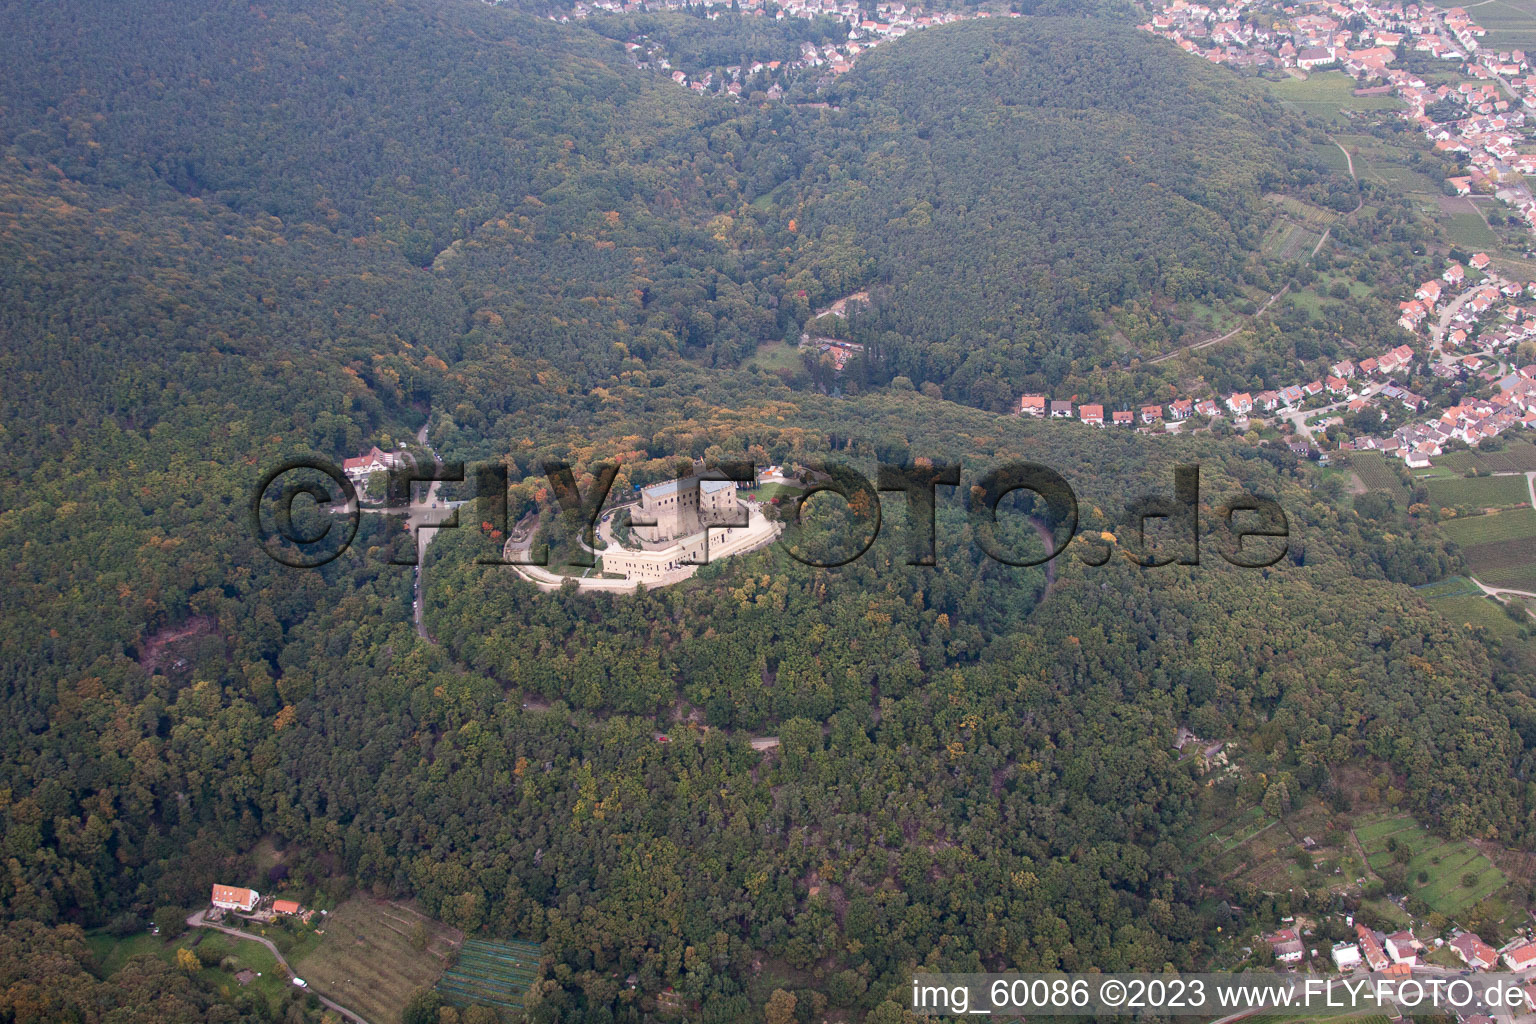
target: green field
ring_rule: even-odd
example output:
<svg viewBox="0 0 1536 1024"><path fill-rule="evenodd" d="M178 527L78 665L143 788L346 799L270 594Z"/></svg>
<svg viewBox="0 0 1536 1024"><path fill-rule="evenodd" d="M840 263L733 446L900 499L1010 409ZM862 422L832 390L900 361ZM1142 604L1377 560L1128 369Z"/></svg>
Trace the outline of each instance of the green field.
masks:
<svg viewBox="0 0 1536 1024"><path fill-rule="evenodd" d="M1471 580L1461 576L1453 576L1437 582L1416 587L1415 591L1424 601L1434 601L1446 598L1465 596L1481 596L1482 592Z"/></svg>
<svg viewBox="0 0 1536 1024"><path fill-rule="evenodd" d="M537 945L525 942L469 940L462 945L456 965L444 974L437 987L447 1001L458 1006L481 1004L512 1011L521 1010L524 994L538 975L540 950Z"/></svg>
<svg viewBox="0 0 1536 1024"><path fill-rule="evenodd" d="M799 350L780 341L761 344L748 362L768 372L783 370L799 370L803 368L803 360Z"/></svg>
<svg viewBox="0 0 1536 1024"><path fill-rule="evenodd" d="M1430 479L1425 482L1431 501L1442 507L1469 509L1481 509L1488 508L1511 509L1530 505L1530 493L1524 476L1470 477Z"/></svg>
<svg viewBox="0 0 1536 1024"><path fill-rule="evenodd" d="M1430 833L1407 815L1383 819L1356 827L1355 832L1366 852L1372 869L1378 871L1390 868L1394 861L1394 854L1389 848L1389 838L1409 848L1412 855L1405 867L1408 895L1420 897L1431 909L1451 917L1463 913L1481 900L1493 895L1505 887L1507 879L1490 861L1466 842L1445 840ZM1474 876L1473 885L1463 885L1463 878L1468 875ZM1420 873L1427 875L1427 881L1419 882Z"/></svg>
<svg viewBox="0 0 1536 1024"><path fill-rule="evenodd" d="M177 949L191 948L203 957L214 956L218 964L198 971L198 979L217 990L226 1000L239 991L259 992L274 1009L288 993L290 980L269 950L260 943L238 939L209 929L192 929L170 942L145 932L121 938L99 931L88 933L86 940L98 963L98 975L105 979L120 970L132 956L148 955L174 965ZM246 968L260 975L247 986L241 986L235 975Z"/></svg>
<svg viewBox="0 0 1536 1024"><path fill-rule="evenodd" d="M1469 211L1444 214L1441 222L1448 238L1455 244L1475 249L1484 249L1493 248L1499 245L1499 240L1478 212Z"/></svg>
<svg viewBox="0 0 1536 1024"><path fill-rule="evenodd" d="M361 1014L373 1024L399 1024L401 1010L414 991L434 985L441 976L449 956L462 939L458 932L403 905L361 897L353 898L329 914L324 923L322 940L315 949L292 961L296 970L317 990Z"/></svg>

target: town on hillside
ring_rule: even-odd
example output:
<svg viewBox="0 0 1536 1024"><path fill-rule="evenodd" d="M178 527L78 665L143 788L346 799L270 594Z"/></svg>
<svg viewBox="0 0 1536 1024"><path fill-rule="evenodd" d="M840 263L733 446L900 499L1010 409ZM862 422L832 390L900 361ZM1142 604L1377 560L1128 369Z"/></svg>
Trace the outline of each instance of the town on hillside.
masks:
<svg viewBox="0 0 1536 1024"><path fill-rule="evenodd" d="M1462 164L1464 173L1447 178L1447 188L1460 196L1475 192L1494 196L1529 226L1536 227L1536 201L1523 177L1536 172L1536 154L1520 153L1517 147L1530 140L1526 113L1536 110L1536 77L1523 50L1492 50L1479 45L1486 32L1464 8L1362 0L1318 0L1293 4L1271 0L1234 0L1212 5L1176 0L1153 0L1151 19L1140 27L1172 41L1191 54L1231 67L1291 69L1298 72L1338 69L1356 79L1360 94L1395 95L1406 103L1405 117L1424 135L1428 147ZM1440 62L1471 81L1431 87L1423 78L1399 66L1412 52Z"/></svg>
<svg viewBox="0 0 1536 1024"><path fill-rule="evenodd" d="M569 11L550 16L561 23L606 14L676 12L703 7L709 19L731 15L778 20L827 18L847 24L847 40L800 44L800 55L794 59L760 61L723 67L720 77L711 69L692 77L675 67L658 42L640 33L624 43L639 67L659 71L693 92L739 99L760 91L771 101L783 97L786 87L797 75L810 75L818 85L849 70L860 56L881 44L927 28L978 18L1021 17L1017 12L926 10L919 5L899 2L861 3L857 0L785 0L775 3L762 0L701 0L696 4L679 0L578 0Z"/></svg>
<svg viewBox="0 0 1536 1024"><path fill-rule="evenodd" d="M1337 443L1338 451L1377 450L1402 458L1410 468L1423 467L1455 440L1472 447L1514 428L1536 428L1536 362L1516 368L1511 361L1517 344L1536 337L1536 305L1525 307L1518 301L1536 293L1536 286L1511 282L1492 272L1487 254L1477 253L1465 265L1452 261L1439 278L1419 284L1413 298L1402 301L1399 326L1415 337L1414 344L1405 343L1363 359L1337 361L1320 377L1299 380L1274 390L1186 396L1167 403L1107 411L1101 402L1053 399L1040 393L1020 396L1016 413L1025 416L1076 420L1095 426L1120 426L1177 432L1191 419L1205 424L1230 416L1234 429L1245 431L1268 416L1285 421L1296 440L1291 445L1300 454L1323 461L1328 457L1316 434L1336 426L1353 435ZM1411 418L1429 405L1421 393L1433 378L1460 383L1464 391L1460 402L1419 421ZM1404 422L1387 431L1357 430L1360 422L1387 424L1395 418Z"/></svg>

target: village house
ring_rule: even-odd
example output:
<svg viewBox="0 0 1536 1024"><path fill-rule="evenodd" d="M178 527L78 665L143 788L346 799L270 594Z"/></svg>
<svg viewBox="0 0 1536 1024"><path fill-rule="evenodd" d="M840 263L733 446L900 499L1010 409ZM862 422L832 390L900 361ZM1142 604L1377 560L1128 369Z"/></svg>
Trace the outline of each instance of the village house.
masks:
<svg viewBox="0 0 1536 1024"><path fill-rule="evenodd" d="M1294 928L1285 928L1271 935L1267 935L1263 938L1271 947L1277 961L1283 963L1296 963L1302 959L1304 952L1304 946Z"/></svg>
<svg viewBox="0 0 1536 1024"><path fill-rule="evenodd" d="M1400 931L1387 936L1385 943L1385 950L1394 963L1413 963L1424 946L1409 931Z"/></svg>
<svg viewBox="0 0 1536 1024"><path fill-rule="evenodd" d="M1103 406L1098 404L1086 404L1079 407L1079 416L1082 422L1102 426L1104 422L1104 413Z"/></svg>
<svg viewBox="0 0 1536 1024"><path fill-rule="evenodd" d="M1073 413L1073 404L1069 401L1052 401L1050 404L1050 414L1051 418L1070 418Z"/></svg>
<svg viewBox="0 0 1536 1024"><path fill-rule="evenodd" d="M1505 965L1512 971L1524 971L1536 965L1536 943L1525 942L1506 949L1502 955Z"/></svg>
<svg viewBox="0 0 1536 1024"><path fill-rule="evenodd" d="M1043 396L1035 395L1025 395L1020 398L1019 409L1019 414L1037 417L1044 417L1046 410L1046 400Z"/></svg>
<svg viewBox="0 0 1536 1024"><path fill-rule="evenodd" d="M1332 958L1338 970L1342 972L1352 970L1357 967L1362 961L1361 953L1355 943L1341 942L1333 947L1331 953Z"/></svg>
<svg viewBox="0 0 1536 1024"><path fill-rule="evenodd" d="M1177 421L1181 421L1190 417L1194 409L1194 404L1192 400L1188 399L1183 399L1172 402L1168 407L1171 418Z"/></svg>
<svg viewBox="0 0 1536 1024"><path fill-rule="evenodd" d="M1383 950L1381 942L1376 933L1362 925L1357 923L1355 927L1359 944L1365 959L1371 970L1378 971L1385 969L1389 964L1388 958Z"/></svg>
<svg viewBox="0 0 1536 1024"><path fill-rule="evenodd" d="M1143 423L1149 424L1161 420L1163 416L1162 406L1158 405L1151 405L1141 408L1141 418Z"/></svg>
<svg viewBox="0 0 1536 1024"><path fill-rule="evenodd" d="M1112 415L1114 425L1125 425L1129 426L1134 424L1134 413L1128 411L1115 411Z"/></svg>
<svg viewBox="0 0 1536 1024"><path fill-rule="evenodd" d="M1485 943L1475 933L1463 932L1449 940L1448 946L1456 956L1474 970L1483 970L1494 965L1498 959L1496 951Z"/></svg>
<svg viewBox="0 0 1536 1024"><path fill-rule="evenodd" d="M1249 393L1235 393L1227 398L1226 403L1228 407L1234 414L1245 415L1253 409L1253 399Z"/></svg>

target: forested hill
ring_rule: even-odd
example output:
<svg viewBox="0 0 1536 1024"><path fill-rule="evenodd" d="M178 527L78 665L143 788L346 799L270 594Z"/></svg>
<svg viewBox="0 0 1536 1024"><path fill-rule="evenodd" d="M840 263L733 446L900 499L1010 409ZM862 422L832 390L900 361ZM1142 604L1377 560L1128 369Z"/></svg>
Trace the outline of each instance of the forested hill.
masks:
<svg viewBox="0 0 1536 1024"><path fill-rule="evenodd" d="M1007 19L962 24L878 49L837 80L828 97L846 112L817 142L827 156L813 165L800 201L802 230L867 252L879 289L878 310L854 334L875 346L888 372L942 385L955 398L999 409L1021 390L1047 389L1074 371L1125 363L1137 352L1113 341L1103 313L1134 301L1153 307L1177 300L1213 300L1233 293L1268 221L1260 195L1310 175L1295 121L1252 87L1187 57L1171 45L1148 45L1134 29L1074 19Z"/></svg>
<svg viewBox="0 0 1536 1024"><path fill-rule="evenodd" d="M1107 305L1221 286L1242 263L1256 195L1305 177L1272 110L1113 26L1027 19L948 27L881 48L834 88L835 110L706 100L633 66L616 40L469 0L275 0L250 5L62 0L0 5L0 431L11 467L0 482L0 1018L273 1020L250 992L223 997L145 961L106 980L76 931L202 902L212 881L264 883L250 852L263 836L291 844L289 887L326 901L359 889L414 898L456 928L541 942L547 962L532 1020L641 1021L670 986L710 1021L760 1020L767 984L800 990L804 1005L891 1022L912 967L1203 966L1215 952L1207 875L1183 852L1210 816L1267 799L1339 798L1338 773L1361 763L1390 778L1407 807L1459 834L1529 841L1536 828L1529 774L1536 742L1529 677L1449 624L1406 589L1453 571L1457 556L1412 509L1381 501L1354 510L1291 453L1219 438L1146 438L994 416L1005 389L1120 354L1098 325ZM912 570L883 546L848 571L813 571L766 552L718 564L689 584L628 600L542 593L472 559L487 543L473 521L433 545L423 606L434 644L413 630L411 572L387 564L373 519L348 555L315 573L282 569L248 539L247 500L262 472L289 455L343 458L425 427L445 457L509 461L514 513L552 512L540 462L622 460L621 486L662 478L681 456L783 461L955 458L976 471L1022 457L1058 465L1082 491L1084 527L1108 545L1127 494L1166 493L1175 462L1203 463L1208 517L1233 489L1273 494L1293 513L1294 544L1272 571L1063 566L1056 581L989 562L970 541L962 491L944 504L941 566ZM797 339L815 304L868 284L876 307L850 326L872 337L879 361L834 398L796 364L759 371L765 343ZM1209 787L1168 746L1180 721L1243 744L1243 769ZM755 752L752 735L779 735L779 753Z"/></svg>

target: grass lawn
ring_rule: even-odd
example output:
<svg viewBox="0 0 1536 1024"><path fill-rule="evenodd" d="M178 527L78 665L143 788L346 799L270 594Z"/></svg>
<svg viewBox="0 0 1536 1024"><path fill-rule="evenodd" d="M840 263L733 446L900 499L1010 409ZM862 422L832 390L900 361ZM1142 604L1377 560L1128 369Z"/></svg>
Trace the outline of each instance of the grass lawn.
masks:
<svg viewBox="0 0 1536 1024"><path fill-rule="evenodd" d="M781 483L768 483L760 486L754 490L742 492L754 496L761 502L770 502L775 498L790 499L803 493L803 488Z"/></svg>
<svg viewBox="0 0 1536 1024"><path fill-rule="evenodd" d="M1529 489L1523 476L1430 479L1425 482L1431 500L1439 506L1475 510L1488 508L1511 509L1530 505Z"/></svg>
<svg viewBox="0 0 1536 1024"><path fill-rule="evenodd" d="M166 943L159 937L146 932L121 938L114 937L103 931L96 931L87 934L86 940L100 967L99 974L104 978L114 974L130 957L138 955L152 955L168 961L173 960L175 949L188 945L195 935L186 935L171 943Z"/></svg>
<svg viewBox="0 0 1536 1024"><path fill-rule="evenodd" d="M1432 909L1454 918L1482 900L1502 890L1508 882L1503 874L1485 857L1466 842L1446 840L1427 831L1409 816L1399 814L1356 826L1356 834L1366 851L1373 870L1381 871L1394 864L1394 853L1389 847L1389 839L1409 849L1412 855L1405 867L1407 894L1419 897ZM1466 876L1471 876L1472 885L1463 884Z"/></svg>
<svg viewBox="0 0 1536 1024"><path fill-rule="evenodd" d="M760 345L754 354L748 361L769 372L780 370L798 370L803 368L803 362L798 349L780 341Z"/></svg>
<svg viewBox="0 0 1536 1024"><path fill-rule="evenodd" d="M198 978L228 998L242 989L234 974L248 968L261 976L243 989L262 993L270 1006L277 1006L287 994L290 983L271 952L259 943L238 939L207 929L193 929L169 942L147 932L118 938L99 930L87 934L86 940L99 965L98 973L103 979L117 972L133 956L150 955L173 965L178 949L192 948L204 955L215 953L221 965L200 970ZM227 959L233 961L227 970L221 964Z"/></svg>
<svg viewBox="0 0 1536 1024"><path fill-rule="evenodd" d="M311 985L364 1016L374 1024L399 1024L401 1010L413 991L436 984L445 967L448 954L462 943L462 934L405 906L360 896L348 901L329 914L323 925L324 934L317 946L293 957L294 967ZM418 950L412 939L427 941L425 947Z"/></svg>

